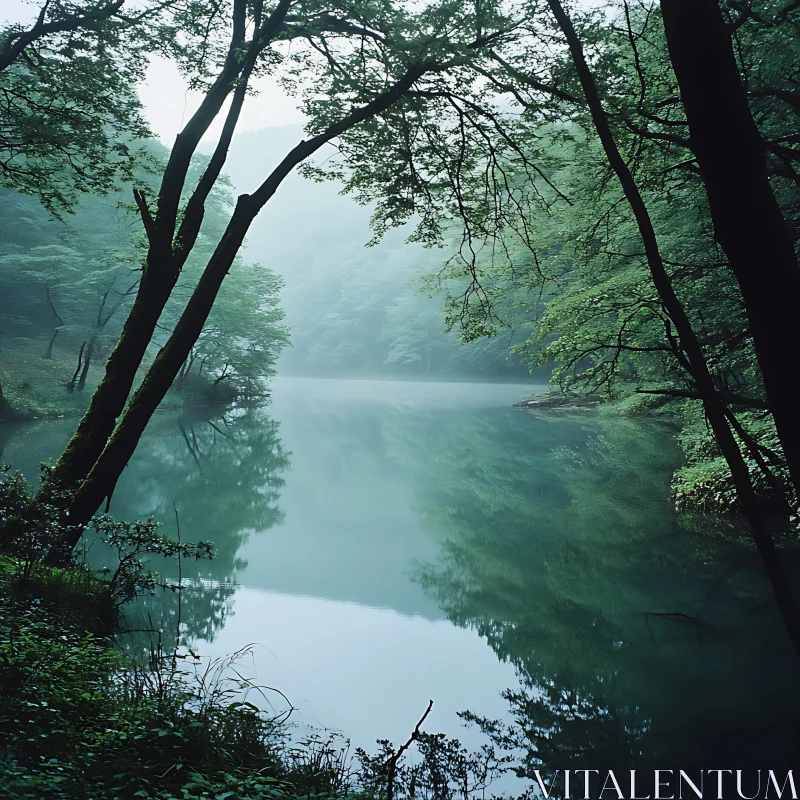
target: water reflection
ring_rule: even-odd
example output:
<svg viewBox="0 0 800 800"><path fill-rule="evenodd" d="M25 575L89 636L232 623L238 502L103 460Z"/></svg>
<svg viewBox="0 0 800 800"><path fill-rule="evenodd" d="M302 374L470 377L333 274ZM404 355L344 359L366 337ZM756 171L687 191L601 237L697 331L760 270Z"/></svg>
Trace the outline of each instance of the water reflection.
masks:
<svg viewBox="0 0 800 800"><path fill-rule="evenodd" d="M169 594L145 605L138 613L140 621L145 615L153 627L173 628L180 598L180 620L185 638L212 641L230 613L237 573L248 565L239 552L252 534L263 532L281 523L283 516L278 504L289 459L279 437L279 425L259 409L243 409L211 417L204 415L183 415L146 439L121 480L113 501L113 513L121 519L141 519L151 517L164 521L165 529L175 537L178 530L185 541L213 541L216 553L211 561L184 562L181 566L182 578L189 586L180 597ZM170 577L176 577L173 567Z"/></svg>
<svg viewBox="0 0 800 800"><path fill-rule="evenodd" d="M475 630L488 640L500 659L514 663L522 688L507 691L512 727L483 724L497 739L520 749L528 766L627 768L649 764L659 767L777 765L790 763L800 730L796 664L756 556L750 546L719 534L719 523L685 529L666 501L667 479L675 458L659 426L600 417L581 425L586 438L562 445L571 423L552 423L534 434L538 447L521 430L499 442L479 425L461 433L468 438L450 450L463 456L428 485L425 504L429 517L449 533L441 561L421 565L415 576L457 625ZM486 469L477 458L464 463L467 441L477 455L502 447L503 470Z"/></svg>
<svg viewBox="0 0 800 800"><path fill-rule="evenodd" d="M478 731L464 732L454 712L465 709L499 721L494 733L521 747L529 764L610 769L644 765L742 768L758 762L774 769L791 756L798 730L797 668L754 551L717 523L678 520L669 501L669 476L680 455L665 425L593 416L544 420L511 408L526 387L278 380L271 407L219 416L163 416L156 419L116 490L111 511L123 519L157 517L174 533L177 508L183 538L214 540L218 558L183 567L196 588L182 596L183 631L205 655L225 655L253 641L256 677L286 692L306 721L344 730L365 748L380 736L403 742L430 697L436 702L428 726L480 746ZM19 428L5 445L4 459L34 476L37 462L58 452L73 428L68 422ZM177 615L177 596L143 608L153 627L171 630Z"/></svg>
<svg viewBox="0 0 800 800"><path fill-rule="evenodd" d="M278 500L290 459L280 440L279 426L264 409L239 409L225 412L163 413L155 417L116 489L110 511L123 520L159 519L168 535L188 541L213 541L216 553L211 561L185 561L180 566L180 576L189 587L183 592L145 598L128 611L131 628L174 631L179 608L183 638L212 641L230 613L238 573L248 565L239 552L253 533L263 533L283 520ZM8 426L2 439L5 459L24 473L29 482L37 482L39 464L58 455L74 429L74 420ZM86 535L85 557L96 566L114 566L113 556ZM172 583L178 578L178 568L170 562L151 562L151 566Z"/></svg>

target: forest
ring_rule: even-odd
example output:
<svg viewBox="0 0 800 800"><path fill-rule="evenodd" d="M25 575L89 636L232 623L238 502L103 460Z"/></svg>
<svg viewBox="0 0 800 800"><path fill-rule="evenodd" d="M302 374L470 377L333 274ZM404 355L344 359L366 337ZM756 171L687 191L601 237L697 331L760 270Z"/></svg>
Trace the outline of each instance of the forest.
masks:
<svg viewBox="0 0 800 800"><path fill-rule="evenodd" d="M800 363L800 1L784 0L41 0L0 8L0 214L0 797L110 798L481 797L514 774L513 796L539 797L536 768L653 766L796 767L800 606L797 589L800 441L795 364ZM515 673L504 718L490 718L465 696L457 715L484 735L479 749L422 728L437 700L426 695L407 717L408 742L349 749L327 733L293 737L283 689L239 674L256 630L215 662L197 654L224 634L255 584L268 593L341 603L337 624L347 631L347 604L441 622L475 637ZM659 675L708 708L693 720L655 687ZM165 135L152 92L184 104L177 130ZM314 547L270 573L293 537ZM304 122L281 121L276 98L294 106ZM749 654L769 654L763 673ZM721 731L740 723L737 743Z"/></svg>

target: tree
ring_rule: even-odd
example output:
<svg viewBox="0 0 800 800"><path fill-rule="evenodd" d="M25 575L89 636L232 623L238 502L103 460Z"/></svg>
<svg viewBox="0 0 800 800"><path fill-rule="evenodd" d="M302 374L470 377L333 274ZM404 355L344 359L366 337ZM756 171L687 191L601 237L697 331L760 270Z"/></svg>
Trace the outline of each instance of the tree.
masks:
<svg viewBox="0 0 800 800"><path fill-rule="evenodd" d="M766 510L754 487L747 465L734 434L736 423L724 397L718 392L705 355L689 318L673 287L661 255L654 227L637 184L616 143L592 73L585 58L580 40L571 21L559 0L546 0L567 41L594 124L610 165L619 180L635 219L642 240L651 277L668 319L667 336L677 361L681 364L693 381L716 441L730 468L743 511L750 525L754 541L763 560L793 646L800 657L800 610L795 603L788 578L778 556L767 522ZM670 323L676 328L674 337L669 327Z"/></svg>
<svg viewBox="0 0 800 800"><path fill-rule="evenodd" d="M381 192L378 181L396 180L406 191L386 192L378 213L386 218L407 217L410 209L423 217L418 235L431 241L441 241L443 227L455 219L464 228L460 257L469 283L456 314L477 319L479 336L491 333L496 323L492 287L482 277L480 252L490 250L486 260L494 260L497 249L513 271L515 258L505 245L510 232L527 247L539 269L534 247L535 235L528 223L536 206L549 206L556 196L568 200L540 169L537 129L548 121L546 106L525 97L525 90L554 98L571 110L576 106L601 144L611 175L618 181L633 219L657 305L649 307L664 326L662 346L648 350L665 348L672 354L690 388L675 392L700 401L717 445L729 466L742 509L750 523L754 540L762 556L793 645L800 655L800 617L768 527L770 509L756 490L742 449L748 451L776 490L780 489L759 447L731 408L740 398L731 396L716 376L687 309L676 293L671 273L665 264L647 204L633 171L643 158L641 139L651 138L685 145L679 134L642 130L636 121L640 116L668 128L683 125L680 120L664 119L643 107L647 89L640 68L639 53L627 3L624 7L635 71L640 77L640 92L633 104L635 116L622 106L619 123L640 136L629 159L624 157L603 98L617 91L630 96L626 83L600 91L585 53L582 40L560 1L547 0L547 8L555 21L556 37L538 2L528 5L529 34L536 47L532 54L517 48L515 65L495 52L495 59L506 71L485 73L489 86L513 99L529 113L517 121L451 93L440 94L442 105L455 110L440 123L405 119L383 141L400 141L409 155L398 158L397 146L375 167L354 156L350 186L370 198ZM555 51L555 68L549 81L541 79L542 63L523 60L526 55L536 60L549 49ZM596 63L603 68L610 62L609 54L600 46ZM596 24L586 25L589 41L599 38ZM623 321L617 351L637 349L621 342L626 326ZM488 135L480 122L486 119L493 130ZM613 345L601 344L599 350L614 350ZM631 306L644 305L635 296Z"/></svg>
<svg viewBox="0 0 800 800"><path fill-rule="evenodd" d="M95 30L108 20L118 15L125 0L116 0L110 3L90 3L78 4L46 2L42 7L34 25L27 29L20 25L12 26L4 32L4 38L0 52L0 72L4 71L23 55L28 47L43 38L61 34L70 34L80 31Z"/></svg>
<svg viewBox="0 0 800 800"><path fill-rule="evenodd" d="M752 117L734 53L730 35L717 0L662 0L661 6L671 61L676 73L690 133L690 141L707 193L716 239L726 253L742 293L769 404L778 432L795 489L800 495L800 421L797 417L797 378L789 365L800 362L800 329L795 300L800 294L800 273L793 235L783 216L768 178L767 148ZM780 152L795 162L799 158L793 149L783 146ZM777 13L785 17L795 11L791 3Z"/></svg>
<svg viewBox="0 0 800 800"><path fill-rule="evenodd" d="M282 324L283 312L278 303L282 282L275 273L261 265L244 263L238 258L222 288L208 319L178 374L176 385L179 391L192 390L211 398L260 397L264 395L267 380L275 374L274 364L282 348L288 344L288 332ZM170 312L169 305L165 313L168 328Z"/></svg>
<svg viewBox="0 0 800 800"><path fill-rule="evenodd" d="M316 6L294 9L295 15L289 18L290 0L281 0L268 15L258 3L248 26L246 5L236 1L232 10L231 37L218 72L200 107L179 135L164 171L155 212L151 211L144 193L137 191L136 196L150 245L138 292L120 340L109 359L104 377L78 430L54 469L53 480L64 486L77 487L68 512L75 531L64 544L69 551L103 498L111 494L149 419L195 346L219 291L253 219L273 195L287 174L329 141L375 119L403 101L424 106L424 94L410 91L420 83L433 87L461 71L462 81L470 75L464 67L480 53L482 44L503 38L503 19L487 8L477 26L473 14L448 3L413 12L361 9L364 15L345 20L320 13ZM273 41L294 36L310 37L312 47L296 56L309 82L307 107L314 119L311 137L295 146L253 194L239 196L230 220L171 335L132 398L119 424L115 426L158 320L172 292L181 269L197 241L207 199L221 171L251 76ZM233 95L220 141L180 216L180 199L192 156L205 130L232 91ZM312 31L318 30L322 49L315 46ZM334 56L331 39L342 41ZM350 44L351 37L360 43L356 52ZM298 23L297 11L309 16Z"/></svg>
<svg viewBox="0 0 800 800"><path fill-rule="evenodd" d="M46 359L56 357L55 371L61 372L66 361L65 350L77 355L83 346L79 366L70 380L63 379L68 391L84 388L93 359L119 331L116 318L125 311L137 282L138 232L134 229L132 216L119 207L122 192L116 191L101 197L84 196L77 202L70 216L63 220L54 219L34 200L6 190L3 194L5 223L0 241L0 284L3 288L3 333L7 347L15 349L15 358L7 358L13 369L30 356L34 345Z"/></svg>
<svg viewBox="0 0 800 800"><path fill-rule="evenodd" d="M0 294L2 361L13 410L17 413L66 413L85 410L80 395L87 384L93 389L99 366L118 336L139 282L144 240L135 208L129 208L130 186L121 183L111 193L81 196L70 215L60 220L49 215L35 199L2 189L0 248ZM271 376L277 353L286 340L277 303L280 281L268 268L239 261L236 273L222 292L221 303L202 336L204 346L186 380L177 382L186 390L186 403L210 393L221 399L264 393L264 379ZM223 180L210 198L198 245L188 263L145 359L150 359L164 342L213 247L208 244L224 230L232 202ZM167 151L156 142L143 144L153 164ZM198 174L206 163L200 156L192 167L192 174ZM149 177L145 171L138 176L142 186Z"/></svg>
<svg viewBox="0 0 800 800"><path fill-rule="evenodd" d="M35 23L29 27L12 25L0 30L0 185L38 197L48 209L58 214L73 208L80 193L112 191L118 176L131 178L136 163L142 166L142 155L136 142L149 134L135 88L143 78L147 62L146 54L158 40L168 44L175 31L170 22L179 2L157 0L125 13L123 0L100 2L93 0L49 0L43 3Z"/></svg>

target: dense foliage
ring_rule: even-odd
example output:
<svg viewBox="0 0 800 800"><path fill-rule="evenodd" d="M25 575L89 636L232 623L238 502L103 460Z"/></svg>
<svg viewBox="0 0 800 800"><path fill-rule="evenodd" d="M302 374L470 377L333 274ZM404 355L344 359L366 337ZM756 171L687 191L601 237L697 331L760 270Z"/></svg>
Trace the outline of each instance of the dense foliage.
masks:
<svg viewBox="0 0 800 800"><path fill-rule="evenodd" d="M172 13L178 3L144 3L134 10L122 9L123 2L78 2L59 0L43 4L31 25L13 24L0 27L0 90L2 113L0 128L0 185L39 198L46 207L56 213L72 210L82 193L112 191L119 176L130 176L146 162L146 153L136 141L149 134L137 92L147 64L147 54L174 36Z"/></svg>
<svg viewBox="0 0 800 800"><path fill-rule="evenodd" d="M260 252L293 281L287 296L298 325L294 351L284 361L295 372L330 375L514 376L525 354L533 367L555 364L553 379L564 390L643 395L641 405L662 405L672 397L701 398L684 353L688 329L712 382L730 417L707 438L690 403L673 403L686 417L685 446L693 466L675 485L680 499L726 506L733 495L719 438L730 427L760 495L791 495L777 433L759 416L767 406L748 309L739 280L713 236L706 181L697 164L658 4L648 3L602 10L576 8L571 23L560 3L549 0L464 9L444 5L320 9L314 3L231 9L231 20L211 9L170 3L133 21L109 9L97 24L34 39L5 71L7 75L62 39L106 43L111 71L136 63L121 54L162 49L207 96L168 156L152 149L138 167L136 203L142 219L135 234L142 279L121 287L140 267L106 245L105 265L78 280L96 295L94 312L68 323L49 287L71 282L56 272L80 274L74 249L40 250L25 271L43 286L51 329L48 359L59 335L72 337L78 367L65 383L69 392L85 385L90 365L107 354L127 310L132 335L119 338L104 386L55 472L59 480L83 481L113 432L99 417L119 418L134 381L132 369L148 367L128 425L123 424L101 472L118 472L169 384L188 389L204 379L220 399L257 391L284 340L274 308L267 313L258 299L278 289L269 272L241 267L236 253L257 214L295 166L314 178L334 178L372 211L373 250L350 250L361 221L343 224L322 246L289 246L281 229L301 216L288 191L284 209L254 233ZM794 230L797 186L791 122L796 111L793 45L797 9L766 0L744 10L723 4L740 76L766 145L773 191ZM291 130L279 134L273 173L210 223L222 206L218 183L251 77L274 72L308 115L308 139L294 149ZM641 227L612 174L588 90L564 21L586 53L602 114L656 231L665 277L676 297L670 308L651 274L652 258L642 253ZM228 96L233 97L222 137L205 162L195 156L203 133ZM427 293L441 289L447 298L444 326L437 321L436 305L406 286L421 273L428 272ZM254 141L235 147L231 170L242 173L253 162ZM80 504L93 507L104 490L95 478L82 488ZM24 28L9 29L7 48L22 40ZM131 89L138 77L121 73L114 79ZM263 315L265 325L251 328L240 321ZM101 161L117 174L111 146ZM260 339L241 332L244 327L270 332ZM183 30L177 41L169 40L170 24ZM145 131L128 123L130 142ZM395 227L413 243L399 247ZM49 12L55 17L75 10L58 7ZM303 42L283 54L285 41ZM323 150L336 140L338 153Z"/></svg>
<svg viewBox="0 0 800 800"><path fill-rule="evenodd" d="M0 236L0 290L2 297L0 372L4 393L17 414L44 415L80 411L87 401L81 394L87 385L92 390L101 376L100 369L118 337L141 279L141 264L144 257L142 232L131 205L130 185L122 184L103 196L84 196L65 220L54 219L33 199L5 189L0 206L3 232ZM240 258L221 292L219 302L180 373L174 389L186 399L229 400L238 396L262 396L281 348L289 341L277 300L281 282L273 271ZM197 257L188 261L173 301L165 310L158 336L154 338L149 355L151 359L177 320L181 303L199 276L200 261L229 215L232 198L223 182L215 192L205 218ZM153 164L164 158L164 148L152 142L146 146ZM140 175L140 185L146 185L147 174Z"/></svg>
<svg viewBox="0 0 800 800"><path fill-rule="evenodd" d="M507 202L525 203L517 220L502 221L499 243L497 229L466 231L460 258L451 260L443 275L459 288L448 293L449 318L468 340L496 334L508 328L509 305L532 326L528 339L515 347L533 367L553 363L553 383L563 392L603 392L610 398L625 398L626 410L664 408L684 416L683 442L690 465L675 477L678 502L719 509L736 501L728 467L697 403L679 399L697 396L676 347L674 323L651 279L639 229L609 166L576 81L575 67L563 47L537 50L535 79L528 73L531 54L520 54L492 84L502 98L512 89L524 123L507 129L518 136L521 150L511 155L519 161L530 159L548 177L547 185L540 184L540 203L532 203L516 186ZM747 310L737 281L715 237L703 180L695 162L656 4L623 4L608 11L576 10L573 19L592 65L613 133L642 192L672 284L694 328L718 390L741 402L735 432L755 482L765 496L776 492L776 483L792 494L774 426L769 418ZM796 139L797 9L766 1L744 8L723 2L751 109L766 143L771 184L796 241L800 234ZM531 40L550 37L552 24L543 17ZM460 139L459 130L436 128L437 135ZM493 198L502 193L494 185L487 194ZM512 175L531 168L524 162ZM453 180L444 180L451 197Z"/></svg>

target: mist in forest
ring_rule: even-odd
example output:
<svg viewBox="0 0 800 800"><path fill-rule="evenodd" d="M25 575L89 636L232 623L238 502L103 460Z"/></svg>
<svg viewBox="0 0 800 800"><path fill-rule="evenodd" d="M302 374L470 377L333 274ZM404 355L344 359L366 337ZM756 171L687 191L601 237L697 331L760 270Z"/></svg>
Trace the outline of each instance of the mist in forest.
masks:
<svg viewBox="0 0 800 800"><path fill-rule="evenodd" d="M526 337L525 318L509 319L508 329L495 338L463 344L458 329L446 331L443 297L422 280L439 272L453 252L448 248L427 248L406 241L413 226L395 230L371 247L370 208L358 205L350 195L343 194L340 182L315 183L294 172L284 180L274 205L257 218L247 237L246 257L276 271L284 280L281 302L291 334L291 346L283 351L277 365L281 374L311 377L391 377L466 380L527 380L529 373L521 357L509 351ZM241 133L233 141L225 169L237 194L252 191L260 174L267 174L304 135L301 124ZM538 382L550 372L546 369L537 373ZM321 161L334 152L322 152Z"/></svg>

